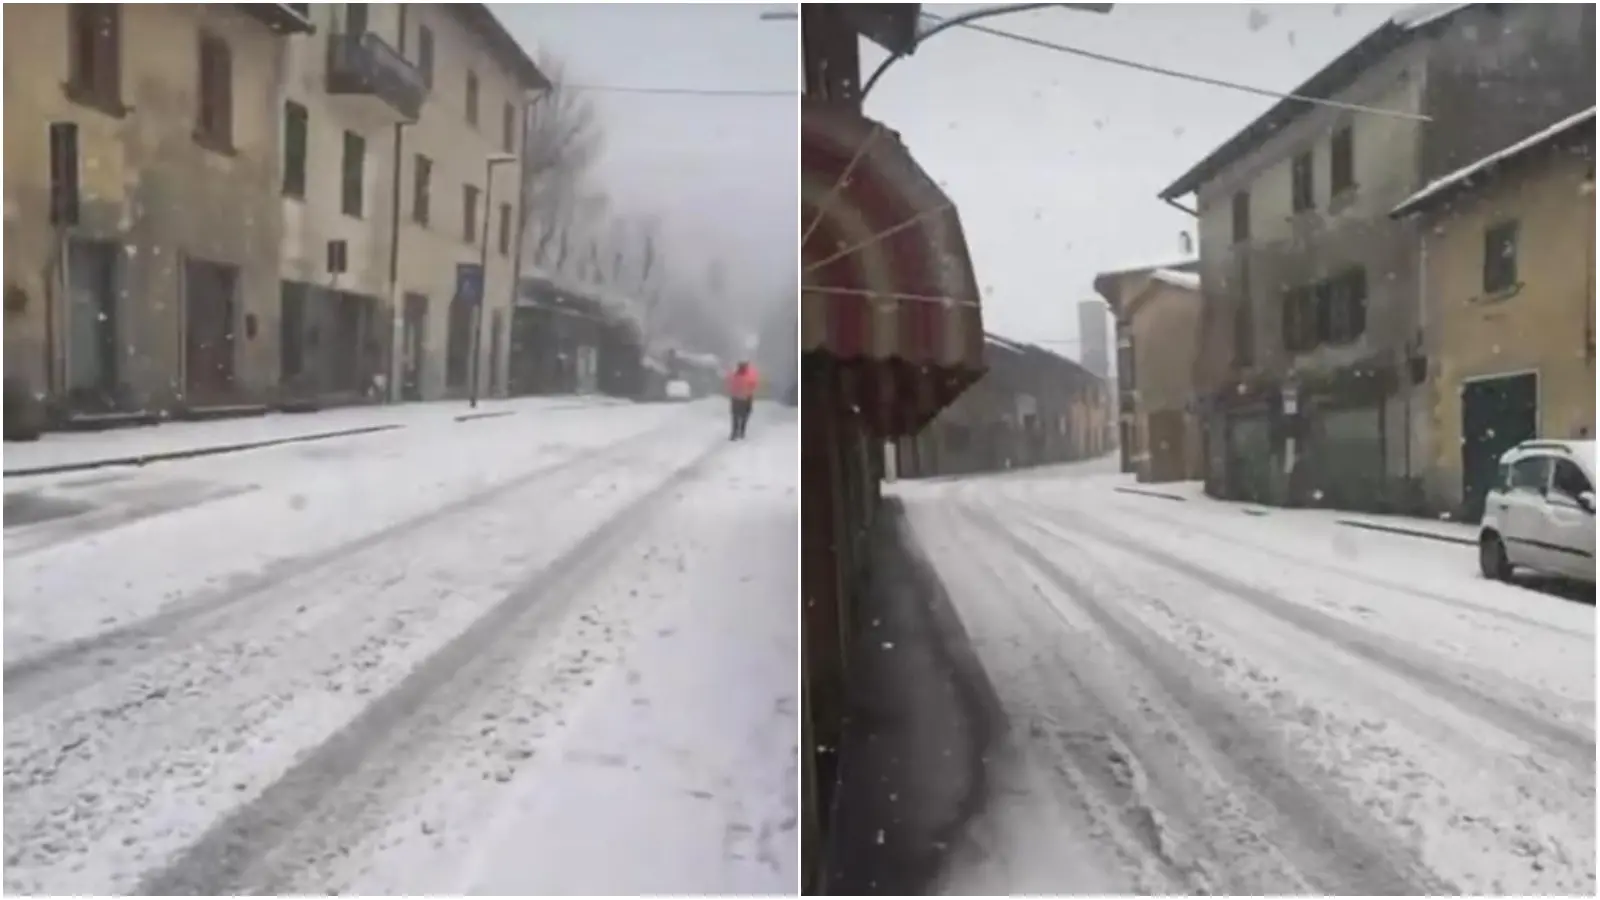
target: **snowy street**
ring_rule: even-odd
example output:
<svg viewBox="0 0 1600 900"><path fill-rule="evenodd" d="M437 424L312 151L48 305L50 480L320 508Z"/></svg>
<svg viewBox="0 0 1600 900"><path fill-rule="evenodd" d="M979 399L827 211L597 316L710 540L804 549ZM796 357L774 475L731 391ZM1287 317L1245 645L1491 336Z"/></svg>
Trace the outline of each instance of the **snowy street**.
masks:
<svg viewBox="0 0 1600 900"><path fill-rule="evenodd" d="M1330 515L1286 510L1244 515L1236 505L1172 501L1116 491L1125 482L1103 462L1005 475L894 485L918 550L944 587L982 670L1002 728L988 749L983 803L949 849L936 888L941 893L1594 895L1595 889L1595 607L1477 576L1474 547L1341 526Z"/></svg>
<svg viewBox="0 0 1600 900"><path fill-rule="evenodd" d="M6 479L5 588L5 890L17 893L787 893L796 882L797 436L793 410L759 405L746 443L729 443L723 403L562 409L465 422L441 414L369 434L149 465Z"/></svg>

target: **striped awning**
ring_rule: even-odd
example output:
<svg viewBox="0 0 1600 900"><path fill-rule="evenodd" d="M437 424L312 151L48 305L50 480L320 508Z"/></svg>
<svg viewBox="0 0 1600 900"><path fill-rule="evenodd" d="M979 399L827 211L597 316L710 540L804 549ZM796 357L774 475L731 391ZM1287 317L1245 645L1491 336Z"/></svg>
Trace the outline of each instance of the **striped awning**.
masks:
<svg viewBox="0 0 1600 900"><path fill-rule="evenodd" d="M935 404L922 420L950 401L983 372L983 334L980 298L958 213L952 201L918 165L895 132L849 108L809 99L802 108L802 292L801 345L805 352L821 352L847 363L892 363L923 373L942 386L928 394L917 384L918 405ZM914 402L892 391L886 402Z"/></svg>

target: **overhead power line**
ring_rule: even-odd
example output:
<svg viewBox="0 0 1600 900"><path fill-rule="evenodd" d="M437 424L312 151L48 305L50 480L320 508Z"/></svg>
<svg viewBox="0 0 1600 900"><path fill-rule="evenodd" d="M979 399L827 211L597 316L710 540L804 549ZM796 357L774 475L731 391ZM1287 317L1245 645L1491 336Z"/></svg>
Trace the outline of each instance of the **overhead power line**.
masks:
<svg viewBox="0 0 1600 900"><path fill-rule="evenodd" d="M1429 116L1405 111L1373 107L1288 92L1277 91L1181 71L1113 56L971 22L963 22L956 26L1045 49L1158 75L1272 98L1293 100L1321 106L1362 113L1423 122L1432 121ZM924 17L937 21L944 21L943 17L923 11Z"/></svg>

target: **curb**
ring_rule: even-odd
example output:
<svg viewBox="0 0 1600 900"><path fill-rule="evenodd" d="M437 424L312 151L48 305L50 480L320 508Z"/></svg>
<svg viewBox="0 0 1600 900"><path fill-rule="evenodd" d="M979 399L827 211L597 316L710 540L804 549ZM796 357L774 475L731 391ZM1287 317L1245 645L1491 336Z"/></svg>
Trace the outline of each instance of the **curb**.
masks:
<svg viewBox="0 0 1600 900"><path fill-rule="evenodd" d="M134 456L110 458L90 461L4 470L3 478L24 477L84 471L119 466L143 466L151 463L205 457L298 443L303 443L396 430L406 426L400 424L387 424L289 437L261 440L243 443L195 448Z"/></svg>
<svg viewBox="0 0 1600 900"><path fill-rule="evenodd" d="M1471 539L1422 530L1371 522L1348 519L1338 519L1337 524L1348 527L1425 539L1465 546L1476 546L1477 542Z"/></svg>
<svg viewBox="0 0 1600 900"><path fill-rule="evenodd" d="M1148 490L1118 486L1112 489L1116 492L1144 496L1168 500L1178 502L1187 502L1188 498L1182 496Z"/></svg>
<svg viewBox="0 0 1600 900"><path fill-rule="evenodd" d="M454 421L459 423L505 417L517 414L518 410L500 410L498 411L490 411L461 414L455 416Z"/></svg>

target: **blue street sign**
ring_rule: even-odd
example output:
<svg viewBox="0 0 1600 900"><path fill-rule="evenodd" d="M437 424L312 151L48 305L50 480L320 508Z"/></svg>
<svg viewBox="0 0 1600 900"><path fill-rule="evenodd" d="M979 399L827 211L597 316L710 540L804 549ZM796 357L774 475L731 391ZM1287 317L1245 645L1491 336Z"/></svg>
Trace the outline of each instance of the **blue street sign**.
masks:
<svg viewBox="0 0 1600 900"><path fill-rule="evenodd" d="M476 263L458 263L456 267L455 296L473 305L480 305L483 299L484 289L483 267Z"/></svg>

